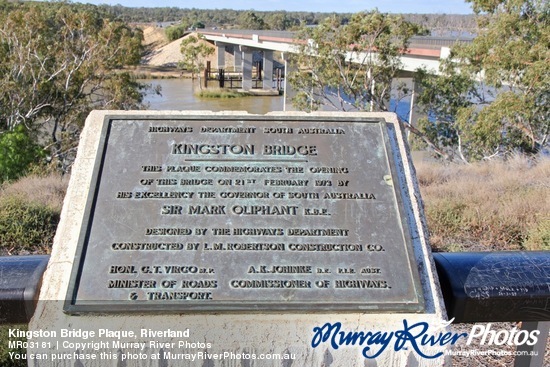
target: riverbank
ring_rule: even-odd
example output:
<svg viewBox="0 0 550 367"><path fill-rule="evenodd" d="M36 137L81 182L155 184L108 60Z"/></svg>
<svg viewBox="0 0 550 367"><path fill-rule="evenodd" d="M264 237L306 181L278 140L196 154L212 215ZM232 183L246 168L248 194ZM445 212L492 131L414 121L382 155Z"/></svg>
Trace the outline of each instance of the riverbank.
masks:
<svg viewBox="0 0 550 367"><path fill-rule="evenodd" d="M191 79L191 73L173 66L164 66L144 65L140 65L133 68L124 69L134 75L138 79Z"/></svg>

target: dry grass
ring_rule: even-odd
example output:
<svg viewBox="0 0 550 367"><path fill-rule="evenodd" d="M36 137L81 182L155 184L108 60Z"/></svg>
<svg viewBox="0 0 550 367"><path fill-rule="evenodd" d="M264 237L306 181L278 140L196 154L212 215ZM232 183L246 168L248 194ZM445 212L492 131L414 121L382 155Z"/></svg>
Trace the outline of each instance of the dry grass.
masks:
<svg viewBox="0 0 550 367"><path fill-rule="evenodd" d="M450 164L446 165L432 162L415 163L425 205L432 246L435 250L448 251L490 251L513 250L550 250L550 159L531 160L520 156L504 161L481 162L469 165Z"/></svg>
<svg viewBox="0 0 550 367"><path fill-rule="evenodd" d="M61 210L68 183L68 175L62 176L54 173L45 176L33 175L24 177L13 183L3 185L0 189L0 197L14 196L19 197L27 201L46 206L52 209L60 212Z"/></svg>
<svg viewBox="0 0 550 367"><path fill-rule="evenodd" d="M58 223L68 180L55 174L45 176L39 176L33 175L25 177L13 183L5 184L0 188L0 256L11 255L36 254L50 253L56 228Z"/></svg>
<svg viewBox="0 0 550 367"><path fill-rule="evenodd" d="M142 43L147 53L153 50L163 46L169 43L165 32L165 28L161 28L147 24L136 24L137 27L142 29L144 38Z"/></svg>

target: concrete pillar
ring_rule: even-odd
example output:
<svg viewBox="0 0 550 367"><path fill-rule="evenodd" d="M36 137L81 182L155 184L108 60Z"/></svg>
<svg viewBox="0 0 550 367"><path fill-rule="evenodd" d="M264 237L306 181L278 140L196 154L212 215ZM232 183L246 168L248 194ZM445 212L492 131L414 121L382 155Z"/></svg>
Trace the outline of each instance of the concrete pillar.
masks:
<svg viewBox="0 0 550 367"><path fill-rule="evenodd" d="M242 71L242 52L239 46L235 44L234 49L234 68L235 72L239 72Z"/></svg>
<svg viewBox="0 0 550 367"><path fill-rule="evenodd" d="M282 57L284 61L285 70L284 73L284 88L283 111L298 111L294 107L292 103L292 99L296 94L295 90L291 86L288 82L288 75L297 70L289 60L289 53L282 53Z"/></svg>
<svg viewBox="0 0 550 367"><path fill-rule="evenodd" d="M248 91L252 89L252 81L253 59L253 49L246 47L241 47L242 53L242 88L244 91Z"/></svg>
<svg viewBox="0 0 550 367"><path fill-rule="evenodd" d="M273 51L269 50L264 50L263 53L264 57L263 58L263 83L262 88L265 89L269 90L273 88Z"/></svg>
<svg viewBox="0 0 550 367"><path fill-rule="evenodd" d="M217 68L225 68L225 53L226 53L225 49L226 45L221 43L216 43L217 59Z"/></svg>

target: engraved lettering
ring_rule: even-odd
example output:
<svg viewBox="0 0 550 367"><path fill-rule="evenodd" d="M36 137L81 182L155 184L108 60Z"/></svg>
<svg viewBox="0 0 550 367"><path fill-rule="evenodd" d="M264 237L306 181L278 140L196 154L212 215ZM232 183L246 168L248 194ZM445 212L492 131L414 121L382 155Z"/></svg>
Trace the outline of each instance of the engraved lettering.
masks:
<svg viewBox="0 0 550 367"><path fill-rule="evenodd" d="M180 185L188 185L192 186L205 185L212 185L214 184L212 179L181 179L180 181Z"/></svg>
<svg viewBox="0 0 550 367"><path fill-rule="evenodd" d="M147 228L145 231L145 235L150 236L187 236L192 235L192 230L187 228Z"/></svg>
<svg viewBox="0 0 550 367"><path fill-rule="evenodd" d="M307 186L309 181L310 180L278 180L271 179L267 180L264 180L264 185L267 186Z"/></svg>
<svg viewBox="0 0 550 367"><path fill-rule="evenodd" d="M162 215L182 215L182 213L183 207L179 205L163 205L161 212Z"/></svg>
<svg viewBox="0 0 550 367"><path fill-rule="evenodd" d="M335 288L375 288L388 289L390 288L386 280L335 280Z"/></svg>
<svg viewBox="0 0 550 367"><path fill-rule="evenodd" d="M289 127L265 127L262 131L266 134L293 134L293 128Z"/></svg>
<svg viewBox="0 0 550 367"><path fill-rule="evenodd" d="M315 180L315 186L324 186L328 187L332 186L332 181L328 180Z"/></svg>
<svg viewBox="0 0 550 367"><path fill-rule="evenodd" d="M196 173L201 172L201 167L199 166L167 166L166 171L166 172L173 173L181 172L190 173Z"/></svg>
<svg viewBox="0 0 550 367"><path fill-rule="evenodd" d="M164 272L167 274L194 274L199 272L199 268L195 266L183 266L167 265L165 266L164 267Z"/></svg>
<svg viewBox="0 0 550 367"><path fill-rule="evenodd" d="M324 208L304 208L304 215L309 216L329 216L332 214L328 213L328 209Z"/></svg>
<svg viewBox="0 0 550 367"><path fill-rule="evenodd" d="M287 172L290 173L304 173L304 167L286 167Z"/></svg>
<svg viewBox="0 0 550 367"><path fill-rule="evenodd" d="M205 169L206 172L212 172L235 173L283 173L283 167L273 166L258 166L260 167L254 166L206 166Z"/></svg>
<svg viewBox="0 0 550 367"><path fill-rule="evenodd" d="M193 131L193 127L187 126L149 126L149 128L148 132L153 133L192 133Z"/></svg>
<svg viewBox="0 0 550 367"><path fill-rule="evenodd" d="M109 269L109 273L112 274L118 273L121 274L135 274L138 272L135 270L135 266L131 265L111 265Z"/></svg>
<svg viewBox="0 0 550 367"><path fill-rule="evenodd" d="M159 191L138 191L134 193L134 199L192 199L194 194L193 192L175 191L177 192Z"/></svg>
<svg viewBox="0 0 550 367"><path fill-rule="evenodd" d="M309 170L311 173L324 174L348 174L350 170L346 167L310 167Z"/></svg>
<svg viewBox="0 0 550 367"><path fill-rule="evenodd" d="M348 193L332 192L328 192L330 193L325 193L323 198L325 199L350 200L375 200L376 198L374 194L372 193Z"/></svg>
<svg viewBox="0 0 550 367"><path fill-rule="evenodd" d="M318 199L320 198L320 194L315 192L289 192L288 194L288 198L291 199Z"/></svg>
<svg viewBox="0 0 550 367"><path fill-rule="evenodd" d="M218 285L217 280L183 280L181 283L181 288L218 288Z"/></svg>
<svg viewBox="0 0 550 367"><path fill-rule="evenodd" d="M213 234L217 236L222 235L230 235L231 233L230 229L228 228L212 228Z"/></svg>
<svg viewBox="0 0 550 367"><path fill-rule="evenodd" d="M290 243L288 247L290 251L309 251L330 252L334 251L336 252L345 251L354 252L358 252L363 251L363 246L359 244L294 244Z"/></svg>
<svg viewBox="0 0 550 367"><path fill-rule="evenodd" d="M211 133L234 134L251 134L255 133L256 129L255 127L235 127L229 126L225 127L213 126L212 127L208 126L204 126L202 127L201 128L201 133Z"/></svg>
<svg viewBox="0 0 550 367"><path fill-rule="evenodd" d="M311 265L275 265L271 266L265 265L260 265L257 270L254 266L250 266L248 273L253 273L276 274L312 274L313 272Z"/></svg>
<svg viewBox="0 0 550 367"><path fill-rule="evenodd" d="M304 289L311 288L311 282L304 280L231 280L229 285L233 288L279 288L286 289L293 288Z"/></svg>
<svg viewBox="0 0 550 367"><path fill-rule="evenodd" d="M111 249L116 251L119 250L128 250L151 251L162 250L169 251L176 251L184 249L184 243L112 243Z"/></svg>
<svg viewBox="0 0 550 367"><path fill-rule="evenodd" d="M285 251L286 247L284 243L226 243L228 244L220 243L215 243L210 246L209 244L205 244L204 248L205 250L224 251Z"/></svg>
<svg viewBox="0 0 550 367"><path fill-rule="evenodd" d="M212 292L190 292L168 291L159 291L157 292L147 292L147 300L160 300L164 301L169 300L212 300Z"/></svg>
<svg viewBox="0 0 550 367"><path fill-rule="evenodd" d="M188 209L188 214L191 215L224 215L226 214L224 205L215 205L207 206L195 205L197 206L190 205Z"/></svg>
<svg viewBox="0 0 550 367"><path fill-rule="evenodd" d="M142 167L142 171L145 172L162 172L162 166L154 165L145 165L143 166Z"/></svg>
<svg viewBox="0 0 550 367"><path fill-rule="evenodd" d="M179 144L173 143L171 153L174 154L197 155L217 155L221 154L224 155L228 154L237 155L254 155L254 145L250 144L242 145L234 144L236 145L222 144L217 145L199 144L187 144L181 143Z"/></svg>
<svg viewBox="0 0 550 367"><path fill-rule="evenodd" d="M177 185L177 179L168 179L162 178L164 179L157 179L157 185Z"/></svg>
<svg viewBox="0 0 550 367"><path fill-rule="evenodd" d="M348 236L349 230L345 229L307 229L293 228L289 228L287 232L288 236L327 236L331 237Z"/></svg>
<svg viewBox="0 0 550 367"><path fill-rule="evenodd" d="M244 236L284 236L284 229L278 228L233 228L233 235Z"/></svg>
<svg viewBox="0 0 550 367"><path fill-rule="evenodd" d="M219 197L226 199L269 199L270 197L270 193L268 192L221 192Z"/></svg>
<svg viewBox="0 0 550 367"><path fill-rule="evenodd" d="M299 128L297 133L300 134L328 134L341 135L345 134L345 130L341 128Z"/></svg>
<svg viewBox="0 0 550 367"><path fill-rule="evenodd" d="M154 280L109 280L107 288L156 288L156 281Z"/></svg>
<svg viewBox="0 0 550 367"><path fill-rule="evenodd" d="M354 274L356 273L355 269L351 268L338 268L337 271L338 274Z"/></svg>
<svg viewBox="0 0 550 367"><path fill-rule="evenodd" d="M298 206L276 206L258 205L254 205L246 206L234 205L231 209L234 214L239 215L290 215L294 216L297 215Z"/></svg>
<svg viewBox="0 0 550 367"><path fill-rule="evenodd" d="M379 268L369 267L365 267L367 268L362 268L360 273L363 274L379 274L381 273L381 269Z"/></svg>
<svg viewBox="0 0 550 367"><path fill-rule="evenodd" d="M263 155L281 155L292 156L296 155L307 156L317 156L318 152L316 146L301 146L279 145L263 145Z"/></svg>

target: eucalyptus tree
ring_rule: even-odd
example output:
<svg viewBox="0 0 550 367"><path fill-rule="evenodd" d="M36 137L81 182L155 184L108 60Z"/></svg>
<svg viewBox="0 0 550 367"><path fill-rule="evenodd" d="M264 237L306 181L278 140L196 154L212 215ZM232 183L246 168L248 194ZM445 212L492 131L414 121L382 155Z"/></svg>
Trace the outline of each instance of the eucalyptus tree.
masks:
<svg viewBox="0 0 550 367"><path fill-rule="evenodd" d="M65 172L70 167L78 141L80 131L86 115L93 109L124 109L139 108L143 95L143 86L136 82L132 76L122 70L125 66L139 63L142 34L119 20L109 18L93 6L78 6L65 3L18 3L1 9L0 14L0 121L0 134L9 133L19 126L24 126L26 133L44 146L50 158Z"/></svg>
<svg viewBox="0 0 550 367"><path fill-rule="evenodd" d="M418 99L432 118L423 120L422 129L438 146L463 161L489 158L519 151L534 154L549 148L550 124L550 74L547 69L550 62L550 6L547 2L539 0L472 0L473 9L478 15L478 34L472 43L459 45L452 48L450 56L442 66L440 76L423 72L418 79L423 85L423 92Z"/></svg>
<svg viewBox="0 0 550 367"><path fill-rule="evenodd" d="M396 78L401 67L400 55L407 50L410 38L421 31L417 25L404 21L402 17L373 11L353 14L344 25L338 17L328 17L315 27L302 27L297 36L297 42L301 43L300 49L293 61L298 71L289 75L289 80L292 86L297 92L294 102L297 107L304 110L314 110L324 106L337 110L388 111L392 80Z"/></svg>
<svg viewBox="0 0 550 367"><path fill-rule="evenodd" d="M183 39L181 43L181 51L183 58L179 65L179 67L191 72L193 81L195 79L195 75L197 75L199 79L199 88L200 86L200 73L204 68L204 63L207 57L213 54L215 51L214 47L207 44L207 42L202 39L200 35L189 35Z"/></svg>

